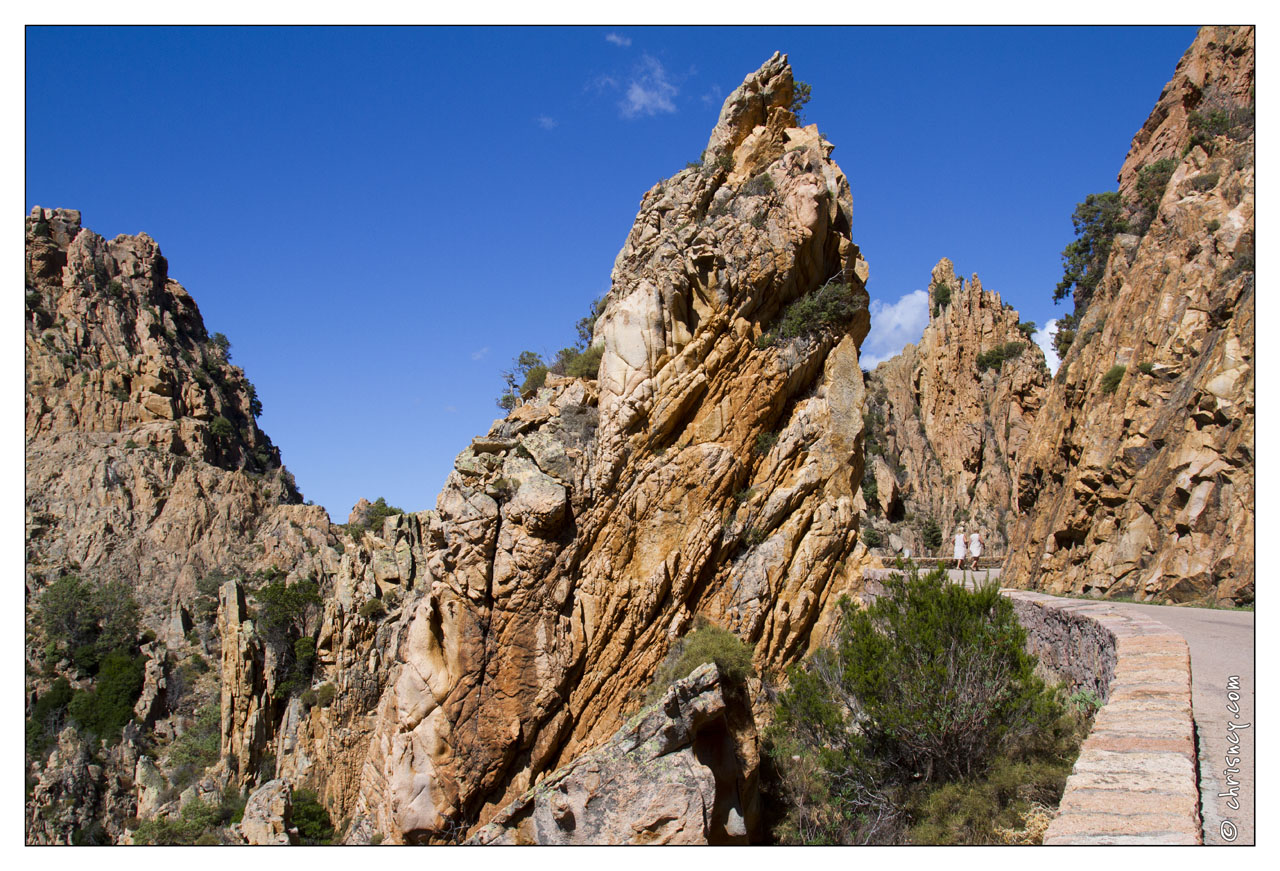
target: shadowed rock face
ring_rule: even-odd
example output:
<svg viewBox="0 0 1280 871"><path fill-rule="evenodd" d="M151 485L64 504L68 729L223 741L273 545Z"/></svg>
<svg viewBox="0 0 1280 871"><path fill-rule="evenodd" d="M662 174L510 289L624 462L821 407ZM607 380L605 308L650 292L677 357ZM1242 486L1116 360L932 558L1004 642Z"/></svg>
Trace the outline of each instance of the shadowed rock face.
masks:
<svg viewBox="0 0 1280 871"><path fill-rule="evenodd" d="M983 289L976 275L967 283L956 276L951 262L944 257L933 270L930 283L930 321L918 346L908 345L901 354L877 366L868 379L868 407L873 427L868 439L871 466L876 480L876 504L868 506L868 521L881 532L880 552L887 554L907 548L915 555L951 556L953 533L959 523L967 533L980 531L988 553L1004 553L1008 525L1016 522L1017 484L1011 470L1025 447L1049 380L1042 351L1018 328L1019 312L1002 303L998 294ZM921 525L927 517L938 523L944 540L939 551L931 553L922 540ZM1009 359L979 369L979 357L1010 346L1020 346ZM943 306L936 297L944 287L950 300Z"/></svg>
<svg viewBox="0 0 1280 871"><path fill-rule="evenodd" d="M759 824L756 780L758 761L754 725L745 691L729 686L714 664L706 664L668 689L663 698L635 716L609 741L541 780L537 786L500 811L467 842L474 844L720 844L747 843Z"/></svg>
<svg viewBox="0 0 1280 871"><path fill-rule="evenodd" d="M1254 278L1253 273L1254 139L1218 136L1209 149L1190 145L1189 112L1251 104L1254 48L1252 28L1202 28L1134 143L1119 176L1122 193L1132 190L1142 166L1167 157L1177 163L1144 236L1120 236L1017 465L1018 491L1026 516L1012 536L1002 582L1056 592L1122 594L1181 602L1248 603L1254 599ZM1104 375L1115 366L1126 367L1113 393L1103 387Z"/></svg>
<svg viewBox="0 0 1280 871"><path fill-rule="evenodd" d="M794 86L786 59L778 54L727 99L701 168L689 168L649 190L613 270L613 282L594 337L605 348L597 382L556 378L458 458L431 523L422 600L416 604L380 705L361 779L354 831L377 830L398 841L440 841L485 820L548 773L602 743L617 729L670 644L701 613L753 644L758 665L778 666L806 652L826 606L857 577L855 489L861 476L862 385L857 348L868 327L865 264L852 241L849 186L815 127L798 128L789 107ZM845 283L858 310L844 327L756 345L787 304L831 281Z"/></svg>

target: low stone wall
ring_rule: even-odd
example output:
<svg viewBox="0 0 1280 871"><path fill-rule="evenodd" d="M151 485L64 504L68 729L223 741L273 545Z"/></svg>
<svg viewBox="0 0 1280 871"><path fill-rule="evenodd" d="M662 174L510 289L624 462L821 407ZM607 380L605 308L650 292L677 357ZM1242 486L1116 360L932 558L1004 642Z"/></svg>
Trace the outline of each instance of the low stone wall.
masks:
<svg viewBox="0 0 1280 871"><path fill-rule="evenodd" d="M1069 778L1058 811L1045 836L1044 844L1200 844L1202 839L1191 699L1190 653L1182 636L1155 620L1125 614L1109 603L1062 599L1028 591L1006 590L1027 633L1029 646L1051 670L1073 690L1085 689L1104 700Z"/></svg>

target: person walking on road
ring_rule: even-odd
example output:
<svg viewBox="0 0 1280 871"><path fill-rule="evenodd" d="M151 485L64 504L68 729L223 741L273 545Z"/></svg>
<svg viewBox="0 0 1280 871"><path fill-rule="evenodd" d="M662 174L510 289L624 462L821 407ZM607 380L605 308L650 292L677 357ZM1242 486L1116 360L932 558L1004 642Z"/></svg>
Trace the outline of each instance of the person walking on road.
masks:
<svg viewBox="0 0 1280 871"><path fill-rule="evenodd" d="M978 565L978 561L982 554L983 548L979 533L976 529L970 536L969 541L969 552L972 562L972 570L976 572Z"/></svg>
<svg viewBox="0 0 1280 871"><path fill-rule="evenodd" d="M965 543L965 536L962 528L957 527L955 534L954 541L953 557L956 562L956 569L959 570L963 569L966 554Z"/></svg>

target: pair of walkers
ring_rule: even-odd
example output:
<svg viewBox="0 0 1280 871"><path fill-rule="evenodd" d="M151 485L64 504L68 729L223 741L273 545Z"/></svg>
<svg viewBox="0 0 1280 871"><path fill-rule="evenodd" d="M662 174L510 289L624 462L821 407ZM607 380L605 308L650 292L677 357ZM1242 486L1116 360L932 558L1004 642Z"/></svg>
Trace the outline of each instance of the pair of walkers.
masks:
<svg viewBox="0 0 1280 871"><path fill-rule="evenodd" d="M978 560L982 556L983 548L979 533L976 529L968 538L967 547L965 534L963 528L957 528L954 539L954 546L953 557L956 562L956 570L963 569L967 557L972 561L972 570L976 571Z"/></svg>

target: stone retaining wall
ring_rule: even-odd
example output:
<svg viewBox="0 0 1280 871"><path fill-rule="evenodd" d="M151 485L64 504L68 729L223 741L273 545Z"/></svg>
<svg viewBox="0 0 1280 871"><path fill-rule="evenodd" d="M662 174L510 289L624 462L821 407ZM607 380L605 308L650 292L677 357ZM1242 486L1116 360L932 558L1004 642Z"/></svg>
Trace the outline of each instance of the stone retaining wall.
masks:
<svg viewBox="0 0 1280 871"><path fill-rule="evenodd" d="M1006 590L1028 635L1028 643L1044 664L1073 690L1087 689L1105 701L1069 777L1059 809L1046 834L1044 844L1201 844L1202 840L1191 696L1190 655L1183 636L1154 620L1125 614L1109 603L1062 599L1028 591Z"/></svg>

